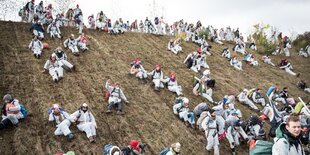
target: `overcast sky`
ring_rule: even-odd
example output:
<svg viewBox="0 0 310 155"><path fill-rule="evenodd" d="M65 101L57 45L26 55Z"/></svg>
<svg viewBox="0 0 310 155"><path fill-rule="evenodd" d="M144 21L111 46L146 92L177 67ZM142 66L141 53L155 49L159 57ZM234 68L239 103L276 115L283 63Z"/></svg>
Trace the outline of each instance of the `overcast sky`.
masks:
<svg viewBox="0 0 310 155"><path fill-rule="evenodd" d="M113 21L121 16L125 21L129 19L130 23L135 19L144 20L147 16L151 17L152 14L158 16L164 16L164 19L170 23L182 19L186 21L195 23L200 19L203 25L212 25L217 28L230 26L234 28L239 27L243 33L250 32L250 27L255 24L260 23L269 24L276 27L286 35L290 35L294 31L300 33L310 30L310 0L154 0L76 0L76 4L72 4L72 8L78 3L84 14L85 22L87 24L87 17L92 14L96 14L102 10ZM16 0L24 3L28 0ZM37 4L41 0L35 0ZM47 2L51 0L43 0Z"/></svg>
<svg viewBox="0 0 310 155"><path fill-rule="evenodd" d="M182 19L191 22L195 22L200 19L203 25L213 25L218 28L230 26L235 28L238 27L245 33L249 31L249 27L257 23L263 23L275 26L285 33L290 33L293 31L300 33L310 30L310 0L189 0L155 0L156 16L162 16L170 23ZM145 19L145 17L150 16L152 11L154 10L153 0L77 0L84 12L84 16L92 13L97 14L95 13L101 10L105 12L108 17L115 18L121 17L125 20L133 21L135 19Z"/></svg>

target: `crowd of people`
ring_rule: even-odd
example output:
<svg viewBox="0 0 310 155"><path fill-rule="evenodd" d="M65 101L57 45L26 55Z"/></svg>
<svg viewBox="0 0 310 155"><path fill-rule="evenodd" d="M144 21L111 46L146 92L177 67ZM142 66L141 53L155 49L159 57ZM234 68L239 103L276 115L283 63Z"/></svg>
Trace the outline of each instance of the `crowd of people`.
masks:
<svg viewBox="0 0 310 155"><path fill-rule="evenodd" d="M253 54L257 49L255 38L251 35L246 43L238 28L234 30L229 27L218 30L209 25L206 29L199 21L195 24L185 22L181 20L170 25L164 21L163 17L155 17L153 21L147 18L138 24L138 19L130 24L121 18L112 23L111 19L101 11L95 16L91 14L88 18L89 29L94 29L112 34L121 34L127 31L150 33L158 35L172 35L176 36L181 33L185 34L185 39L176 38L169 41L167 49L175 54L182 52L181 41L191 42L199 46L187 55L184 61L185 66L196 73L200 73L199 77L195 77L192 89L193 95L203 97L208 101L200 103L191 111L189 107L190 99L183 94L181 85L177 82L177 78L174 72L170 72L165 76L160 64L154 64L154 68L147 71L143 66L142 61L137 58L131 62L129 74L138 78L142 83L147 83L149 78L156 92L166 88L177 95L171 111L181 119L186 126L204 132L207 142L206 150L210 154L211 149L217 155L220 151L220 141L226 138L229 143L232 154L236 154L238 146L244 142L250 144L250 153L269 153L282 155L286 154L303 155L304 151L303 145L307 145L309 141L310 103L309 99L298 102L288 94L288 87L284 87L281 91L277 86L271 86L264 95L261 88L239 88L243 90L237 95L226 94L220 101L216 101L212 98L216 80L211 77L211 67L206 60L212 57L211 46L207 41L209 40L224 47L220 55L229 60L229 64L238 70L243 71L242 62L254 66L260 65ZM67 37L62 35L61 30L62 26L71 26L77 28L80 34L77 38L72 34L63 42L63 46L75 56L80 56L80 49L83 53L88 50L87 36L83 33L84 25L82 11L77 4L75 9L69 9L66 14L60 13L55 16L52 15L53 9L51 3L45 7L42 0L36 6L34 0L30 0L19 13L23 21L33 24L30 29L33 36L29 46L35 58L41 58L43 51L48 45L45 38L45 33L50 33L49 37L53 39ZM97 124L94 116L87 103L83 103L76 111L71 114L63 109L59 104L54 103L48 111L48 121L56 123L56 129L54 133L57 136L64 135L70 141L75 137L70 128L71 124L76 123L77 129L85 133L90 142L96 142L96 134ZM44 65L43 73L49 73L55 83L59 82L64 77L64 71L75 71L75 66L69 62L64 50L58 45ZM0 130L9 126L17 126L20 119L26 118L27 112L25 108L18 100L8 94L3 97L2 119L0 125ZM123 109L124 103L129 103L119 83L109 80L105 84L107 105L107 115L113 113L113 107L117 107L116 115L124 115ZM141 155L145 153L145 145L136 140L131 140L130 145L121 148L112 144L105 144L104 149L104 155ZM272 53L273 55L284 54L289 59L291 45L288 37L282 37L282 32L277 35L273 33L272 42L277 45L277 50ZM298 77L301 73L295 73L291 64L288 59L283 59L279 65L272 63L269 55L262 56L262 62L272 66L277 66L291 75ZM180 154L182 145L178 142L161 150L159 155L175 155ZM234 106L237 101L245 105L261 115L252 115L248 118L243 118L242 111ZM271 126L268 135L274 139L274 143L268 143L264 125L268 119ZM307 85L305 80L300 80L296 86L302 90L309 93L310 89ZM310 53L309 45L298 52L299 56L308 57ZM231 52L224 45L224 41L235 42ZM209 35L201 35L200 31L207 31ZM238 58L240 54L245 57L242 61ZM262 143L266 149L261 148ZM43 25L48 26L45 30Z"/></svg>

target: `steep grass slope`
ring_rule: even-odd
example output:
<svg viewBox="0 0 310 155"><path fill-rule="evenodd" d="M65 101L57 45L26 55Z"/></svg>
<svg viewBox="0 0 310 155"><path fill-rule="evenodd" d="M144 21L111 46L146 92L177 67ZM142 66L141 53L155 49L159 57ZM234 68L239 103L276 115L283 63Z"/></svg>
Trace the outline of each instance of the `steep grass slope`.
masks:
<svg viewBox="0 0 310 155"><path fill-rule="evenodd" d="M72 150L79 154L101 154L104 143L112 143L121 146L127 145L131 139L136 139L148 144L147 154L157 154L165 146L177 141L182 144L182 155L201 155L205 153L206 140L203 133L186 127L172 112L172 108L175 95L167 90L159 92L154 92L150 84L140 84L136 78L128 76L129 68L129 62L135 58L140 58L143 62L145 70L151 71L156 63L160 63L166 76L171 71L175 72L179 82L183 87L184 93L190 100L191 110L204 99L192 95L192 84L195 73L187 69L182 62L186 55L198 47L191 43L182 43L183 53L175 55L166 50L166 46L171 37L167 36L156 36L148 34L132 33L127 33L123 35L115 36L100 32L88 30L86 34L90 36L90 50L76 57L66 50L70 62L76 65L77 72L64 72L64 79L57 84L53 83L51 77L47 74L42 74L43 66L54 48L58 46L63 46L63 41L58 39L52 40L46 37L51 49L44 50L42 59L35 59L27 48L31 38L29 30L30 25L22 23L0 22L0 34L1 38L0 47L0 92L0 97L9 92L25 104L30 114L28 118L22 122L19 127L2 130L0 134L0 154L51 154ZM244 88L260 87L265 91L271 85L282 87L286 86L290 87L290 94L295 97L308 95L294 87L298 79L277 68L266 65L259 61L260 66L255 68L245 65L243 72L238 71L229 66L229 62L219 55L223 47L212 43L212 56L206 58L211 69L212 78L216 79L216 88L214 92L214 101L219 101L226 94L239 92ZM73 142L67 142L65 138L54 136L55 125L47 122L48 116L47 112L52 103L60 103L63 108L72 113L84 102L88 103L96 119L98 125L97 134L97 144L89 144L85 134L78 131L74 124L70 127L76 136ZM104 83L109 78L121 84L125 94L131 103L124 106L125 116L106 115L107 103L104 99L105 90L103 88ZM310 65L309 59L299 58L295 52L290 60L291 60L295 70L302 73L300 79L310 79L309 69ZM255 113L237 102L236 107L241 109L245 118ZM230 151L229 146L226 140L221 144L221 154ZM73 33L78 34L76 29L66 28L62 30L65 37ZM238 151L242 154L247 154L247 148L244 144ZM279 62L280 58L274 58L273 62ZM231 44L225 45L231 48ZM259 54L254 54L259 58Z"/></svg>

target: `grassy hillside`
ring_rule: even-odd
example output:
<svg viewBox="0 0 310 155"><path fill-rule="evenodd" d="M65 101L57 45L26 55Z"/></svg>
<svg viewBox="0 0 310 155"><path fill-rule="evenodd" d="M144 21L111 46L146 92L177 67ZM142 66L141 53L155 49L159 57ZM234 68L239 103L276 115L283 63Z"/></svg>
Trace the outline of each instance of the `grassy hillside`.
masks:
<svg viewBox="0 0 310 155"><path fill-rule="evenodd" d="M163 147L175 142L182 143L182 155L201 155L205 153L206 140L203 133L186 127L172 112L172 108L175 95L166 89L160 92L154 92L149 83L141 85L136 78L128 76L129 68L129 62L135 58L140 58L143 62L144 67L147 71L151 71L156 63L160 63L166 76L171 71L175 72L179 83L183 86L184 93L190 100L191 110L204 99L192 95L192 85L194 72L187 69L182 63L186 55L198 47L192 43L182 43L183 53L176 55L166 50L166 46L171 37L167 36L156 36L149 34L131 33L115 36L100 32L88 30L86 34L90 36L90 51L83 53L78 57L73 56L71 52L66 50L70 62L76 65L77 72L64 72L64 79L57 84L53 83L52 78L47 74L42 74L43 66L55 47L63 45L63 40L46 38L45 42L49 43L51 49L43 51L42 59L35 59L32 54L27 48L31 38L30 25L22 23L0 22L0 34L1 38L0 47L0 92L0 96L10 93L25 104L30 114L17 128L5 129L0 132L0 154L51 154L72 150L79 154L101 154L104 143L112 143L121 146L128 145L131 139L136 139L148 144L147 154L157 154ZM243 72L238 71L229 65L228 61L219 55L223 47L211 43L213 55L207 58L211 71L212 78L216 79L216 87L213 93L215 101L219 101L226 94L236 94L244 88L261 87L265 93L270 85L275 85L281 87L288 86L290 94L295 97L308 95L294 87L298 79L310 79L310 60L299 57L293 52L290 59L296 72L302 72L299 78L294 77L276 67L272 67L264 64L259 60L260 66L254 68L245 64ZM54 136L55 125L48 123L48 110L52 103L60 103L63 108L72 113L84 102L88 102L98 124L97 135L97 143L90 145L85 134L78 131L73 124L71 128L75 135L75 139L71 142L67 142L63 136ZM119 116L115 114L109 115L105 113L107 109L107 103L104 99L105 90L103 88L104 83L109 78L121 84L125 94L131 103L124 106L125 116ZM237 103L236 107L242 111L244 118L254 113L248 107ZM61 30L66 38L72 33L78 35L76 29L66 28ZM226 140L220 146L221 154L231 151ZM244 144L238 151L242 154L247 154L247 148ZM279 63L281 56L273 58L273 62ZM231 50L232 44L225 43L229 46ZM255 54L260 60L261 55Z"/></svg>

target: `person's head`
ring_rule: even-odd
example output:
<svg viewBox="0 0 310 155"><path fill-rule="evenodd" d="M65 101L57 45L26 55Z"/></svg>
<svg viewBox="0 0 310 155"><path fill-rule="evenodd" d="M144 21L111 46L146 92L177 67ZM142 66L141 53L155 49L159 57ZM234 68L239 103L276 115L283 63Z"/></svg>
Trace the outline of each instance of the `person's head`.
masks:
<svg viewBox="0 0 310 155"><path fill-rule="evenodd" d="M237 121L233 124L233 127L237 130L239 130L241 126L241 124L239 120Z"/></svg>
<svg viewBox="0 0 310 155"><path fill-rule="evenodd" d="M288 87L284 87L283 90L285 92L289 91L288 90Z"/></svg>
<svg viewBox="0 0 310 155"><path fill-rule="evenodd" d="M57 47L57 52L60 53L62 52L62 48L60 47L61 46Z"/></svg>
<svg viewBox="0 0 310 155"><path fill-rule="evenodd" d="M131 148L137 150L139 150L139 142L136 140L131 140L130 145Z"/></svg>
<svg viewBox="0 0 310 155"><path fill-rule="evenodd" d="M178 141L177 143L172 144L171 147L172 148L174 152L179 153L180 153L181 145Z"/></svg>
<svg viewBox="0 0 310 155"><path fill-rule="evenodd" d="M298 114L292 113L294 114L292 114L287 118L285 127L292 136L296 137L300 135L301 131L301 125L300 120Z"/></svg>
<svg viewBox="0 0 310 155"><path fill-rule="evenodd" d="M255 90L259 93L262 91L260 90L262 89L258 88Z"/></svg>
<svg viewBox="0 0 310 155"><path fill-rule="evenodd" d="M32 0L32 3L35 3L35 0Z"/></svg>
<svg viewBox="0 0 310 155"><path fill-rule="evenodd" d="M170 79L175 79L175 75L172 71L170 74Z"/></svg>
<svg viewBox="0 0 310 155"><path fill-rule="evenodd" d="M53 106L52 107L54 112L52 113L56 114L59 114L60 110L60 109L58 104L53 104Z"/></svg>
<svg viewBox="0 0 310 155"><path fill-rule="evenodd" d="M243 89L243 93L247 93L249 91L247 89Z"/></svg>
<svg viewBox="0 0 310 155"><path fill-rule="evenodd" d="M43 5L43 1L40 1L39 5Z"/></svg>
<svg viewBox="0 0 310 155"><path fill-rule="evenodd" d="M114 86L116 89L119 88L120 88L120 83L115 83Z"/></svg>
<svg viewBox="0 0 310 155"><path fill-rule="evenodd" d="M35 41L39 39L38 38L37 36L33 36L35 37L33 38Z"/></svg>
<svg viewBox="0 0 310 155"><path fill-rule="evenodd" d="M70 37L70 39L74 39L74 34L71 34Z"/></svg>
<svg viewBox="0 0 310 155"><path fill-rule="evenodd" d="M155 67L156 71L160 71L161 68L159 64L156 64Z"/></svg>
<svg viewBox="0 0 310 155"><path fill-rule="evenodd" d="M216 119L216 113L214 109L210 109L209 111L210 115L213 120Z"/></svg>
<svg viewBox="0 0 310 155"><path fill-rule="evenodd" d="M76 7L79 8L79 4L77 4Z"/></svg>
<svg viewBox="0 0 310 155"><path fill-rule="evenodd" d="M9 94L7 94L3 97L3 101L6 103L9 103L13 101L13 97Z"/></svg>
<svg viewBox="0 0 310 155"><path fill-rule="evenodd" d="M88 109L88 105L85 103L83 103L80 108L83 112L86 112Z"/></svg>
<svg viewBox="0 0 310 155"><path fill-rule="evenodd" d="M189 105L189 99L187 98L183 98L183 100L182 104L184 107L188 107Z"/></svg>
<svg viewBox="0 0 310 155"><path fill-rule="evenodd" d="M56 55L57 54L53 53L50 58L50 60L55 61L56 59Z"/></svg>

